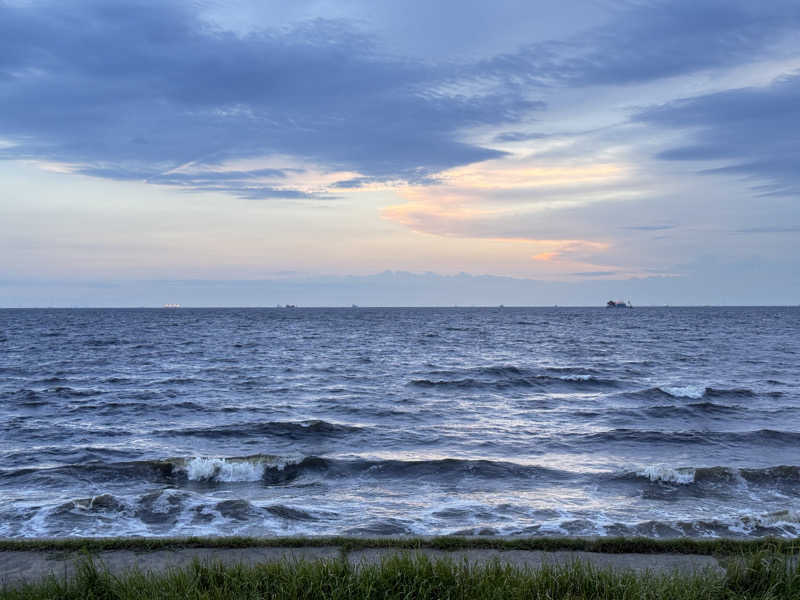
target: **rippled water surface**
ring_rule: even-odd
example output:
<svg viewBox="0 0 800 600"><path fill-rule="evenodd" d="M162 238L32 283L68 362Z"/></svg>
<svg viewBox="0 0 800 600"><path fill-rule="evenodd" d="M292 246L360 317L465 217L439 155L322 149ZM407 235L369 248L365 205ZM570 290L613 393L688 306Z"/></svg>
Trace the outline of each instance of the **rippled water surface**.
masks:
<svg viewBox="0 0 800 600"><path fill-rule="evenodd" d="M353 309L0 310L0 536L247 534L430 534L719 536L799 535L800 525L800 308L474 309Z"/></svg>

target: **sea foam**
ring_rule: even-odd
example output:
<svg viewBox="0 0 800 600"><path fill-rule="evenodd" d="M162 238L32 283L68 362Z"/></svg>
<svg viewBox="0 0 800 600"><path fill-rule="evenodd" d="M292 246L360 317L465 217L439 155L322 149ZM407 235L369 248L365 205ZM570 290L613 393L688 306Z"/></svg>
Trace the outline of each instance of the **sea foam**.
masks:
<svg viewBox="0 0 800 600"><path fill-rule="evenodd" d="M695 482L695 470L687 468L673 468L660 465L650 465L637 472L637 476L645 477L654 482L658 481L670 483L684 484L689 484Z"/></svg>
<svg viewBox="0 0 800 600"><path fill-rule="evenodd" d="M241 482L258 481L263 478L267 464L263 459L257 460L240 459L236 460L218 458L196 457L187 462L185 467L188 479L194 481L208 481L213 480L221 482ZM274 464L277 468L281 468L283 464Z"/></svg>
<svg viewBox="0 0 800 600"><path fill-rule="evenodd" d="M696 399L702 398L706 392L706 387L699 385L688 385L686 386L660 386L659 389L670 396L677 397L682 397Z"/></svg>

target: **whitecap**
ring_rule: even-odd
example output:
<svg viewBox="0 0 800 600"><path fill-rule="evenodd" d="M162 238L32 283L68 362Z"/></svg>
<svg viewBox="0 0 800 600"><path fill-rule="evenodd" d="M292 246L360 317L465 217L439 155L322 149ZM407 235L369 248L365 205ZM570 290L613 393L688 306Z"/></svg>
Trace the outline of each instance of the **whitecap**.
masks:
<svg viewBox="0 0 800 600"><path fill-rule="evenodd" d="M670 483L684 484L689 484L695 482L695 470L687 468L673 468L661 465L650 465L637 472L637 476L645 477L654 482L658 481Z"/></svg>
<svg viewBox="0 0 800 600"><path fill-rule="evenodd" d="M266 464L262 461L230 461L226 459L199 457L195 457L186 464L187 479L194 481L214 480L222 482L240 482L257 481L263 478Z"/></svg>
<svg viewBox="0 0 800 600"><path fill-rule="evenodd" d="M186 473L188 479L192 481L243 482L258 481L262 479L268 467L282 471L287 465L299 463L303 457L282 458L273 456L257 455L252 457L233 458L195 457L187 461L181 467Z"/></svg>
<svg viewBox="0 0 800 600"><path fill-rule="evenodd" d="M698 385L688 385L686 386L660 386L659 389L670 396L677 397L682 397L696 399L702 398L706 392L706 387Z"/></svg>

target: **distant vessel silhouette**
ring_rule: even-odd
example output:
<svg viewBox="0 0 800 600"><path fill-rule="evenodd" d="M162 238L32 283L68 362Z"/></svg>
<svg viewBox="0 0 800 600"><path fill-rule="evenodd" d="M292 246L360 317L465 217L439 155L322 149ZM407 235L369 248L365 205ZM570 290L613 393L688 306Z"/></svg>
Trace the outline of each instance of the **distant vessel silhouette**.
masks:
<svg viewBox="0 0 800 600"><path fill-rule="evenodd" d="M633 307L630 301L619 300L617 301L609 300L606 305L607 308L633 308Z"/></svg>

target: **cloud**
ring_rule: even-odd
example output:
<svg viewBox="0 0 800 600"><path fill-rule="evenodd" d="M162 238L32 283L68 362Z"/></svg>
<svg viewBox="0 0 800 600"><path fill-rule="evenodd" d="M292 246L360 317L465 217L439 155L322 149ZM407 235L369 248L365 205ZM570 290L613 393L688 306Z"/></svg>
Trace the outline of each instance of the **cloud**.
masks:
<svg viewBox="0 0 800 600"><path fill-rule="evenodd" d="M150 174L145 171L103 166L92 166L88 167L77 167L70 171L91 176L122 180L145 181L149 183L168 185L203 186L236 182L249 181L256 179L286 179L287 171L283 169L254 169L250 171L239 171L231 170L221 171L205 170L197 172L185 172L167 171L162 173Z"/></svg>
<svg viewBox="0 0 800 600"><path fill-rule="evenodd" d="M375 181L375 178L363 177L356 177L335 182L330 186L334 188L345 189L356 189L361 188Z"/></svg>
<svg viewBox="0 0 800 600"><path fill-rule="evenodd" d="M670 0L637 2L634 9L623 15L611 26L595 31L592 42L598 50L575 62L571 71L573 79L584 83L620 83L645 81L731 65L752 59L754 54L778 42L782 37L793 34L800 21L800 5L792 0L775 0L769 4L755 3L748 0Z"/></svg>
<svg viewBox="0 0 800 600"><path fill-rule="evenodd" d="M543 240L539 241L531 240L517 240L522 241L534 242L538 245L548 246L552 248L531 256L532 260L547 263L559 262L576 263L584 263L588 264L595 259L597 255L608 250L610 246L609 243L584 240Z"/></svg>
<svg viewBox="0 0 800 600"><path fill-rule="evenodd" d="M570 164L552 163L534 156L485 162L479 165L460 167L441 172L437 176L437 185L427 186L412 185L396 189L397 193L405 202L384 207L381 213L385 219L401 224L415 231L444 236L527 240L565 239L575 232L574 223L564 229L553 224L553 212L573 207L618 200L638 196L639 190L628 165L612 163L573 160Z"/></svg>
<svg viewBox="0 0 800 600"><path fill-rule="evenodd" d="M741 229L737 230L737 233L756 234L765 233L769 234L778 233L800 233L800 227L782 227L777 226L773 227L757 227Z"/></svg>
<svg viewBox="0 0 800 600"><path fill-rule="evenodd" d="M746 0L643 0L619 4L610 22L567 39L532 44L516 52L503 54L484 61L480 67L485 73L542 86L563 85L576 86L634 84L739 64L753 59L756 54L768 50L795 33L800 21L800 4L792 0L774 0L768 3L757 3Z"/></svg>
<svg viewBox="0 0 800 600"><path fill-rule="evenodd" d="M348 170L367 178L418 181L443 170L503 156L501 151L462 140L462 131L475 126L500 127L523 122L544 104L532 98L540 84L579 85L639 82L736 63L771 45L800 24L800 4L776 0L765 6L741 0L639 2L616 9L610 23L564 40L532 44L515 52L463 63L402 58L381 52L378 40L345 21L319 19L238 35L202 20L196 7L189 2L153 3L136 0L85 0L74 4L50 1L0 5L0 135L16 144L2 151L6 158L31 158L84 165L86 174L125 179L134 170L142 180L151 180L186 163L213 165L242 158L279 154L295 156L332 170ZM496 135L497 142L529 141L544 135L517 130Z"/></svg>
<svg viewBox="0 0 800 600"><path fill-rule="evenodd" d="M530 131L531 115L547 108L539 96L556 88L638 83L742 63L769 51L800 25L800 5L790 0L775 0L766 5L739 0L628 1L607 12L608 22L562 39L530 43L512 52L453 60L410 58L386 52L377 32L386 33L393 23L360 19L373 8L336 10L337 19L307 19L319 8L300 10L306 20L278 22L276 27L233 33L203 18L196 5L186 0L156 4L140 0L59 2L0 3L0 136L0 158L25 158L71 165L73 170L96 177L144 181L189 190L225 192L243 197L328 198L327 189L355 189L388 182L430 185L442 172L509 155L491 145L548 139L550 134ZM252 172L219 168L243 160L281 155L322 171L352 174L315 191L304 188L267 163ZM774 182L791 176L797 156L775 154L721 167L734 174L772 173L766 194L786 191ZM503 8L503 26L536 21L535 10L515 1ZM458 21L476 30L497 11L462 5ZM661 158L679 159L713 155L713 148L696 145L665 152ZM562 10L555 23L594 21L579 18L575 8ZM380 19L408 11L388 6L374 8ZM461 31L445 35L437 47L446 47L449 39L474 37ZM468 133L482 129L490 143L471 142ZM644 111L637 122L657 123L658 115ZM487 53L504 46L480 40ZM440 20L449 11L440 7L431 12ZM502 31L488 28L486 36L502 37Z"/></svg>
<svg viewBox="0 0 800 600"><path fill-rule="evenodd" d="M539 133L515 132L506 132L497 135L494 137L494 141L502 143L509 142L518 142L529 141L548 138L549 134Z"/></svg>
<svg viewBox="0 0 800 600"><path fill-rule="evenodd" d="M600 277L613 276L617 274L617 271L588 271L586 272L579 272L573 273L570 275L581 277Z"/></svg>
<svg viewBox="0 0 800 600"><path fill-rule="evenodd" d="M670 161L719 161L723 166L702 169L705 174L733 174L758 180L756 190L762 194L789 195L800 193L800 145L797 138L797 125L800 121L800 75L796 74L779 79L767 86L736 89L671 102L641 111L635 117L635 121L685 132L688 142L660 152L657 158Z"/></svg>
<svg viewBox="0 0 800 600"><path fill-rule="evenodd" d="M628 226L622 228L622 229L640 231L659 231L671 229L675 228L675 225L662 224L664 225L650 225Z"/></svg>
<svg viewBox="0 0 800 600"><path fill-rule="evenodd" d="M185 164L212 166L241 159L279 154L296 157L331 170L348 170L366 177L417 180L445 169L501 156L504 152L461 141L460 132L466 127L514 122L542 105L519 92L487 93L445 93L439 85L451 77L449 67L383 55L370 37L341 22L317 20L282 29L239 36L217 29L197 17L191 4L90 0L76 3L43 2L0 5L0 95L0 136L15 144L2 150L4 158L28 158L73 164L86 174L117 179L138 179L175 185L205 187L204 182L164 175ZM221 189L241 194L239 187L225 185L221 174L206 174Z"/></svg>
<svg viewBox="0 0 800 600"><path fill-rule="evenodd" d="M327 200L336 199L336 197L328 194L318 194L306 192L300 190L279 188L267 186L240 186L236 187L228 185L224 187L217 186L203 187L193 187L199 191L226 191L244 199L260 200L265 199L304 199Z"/></svg>

